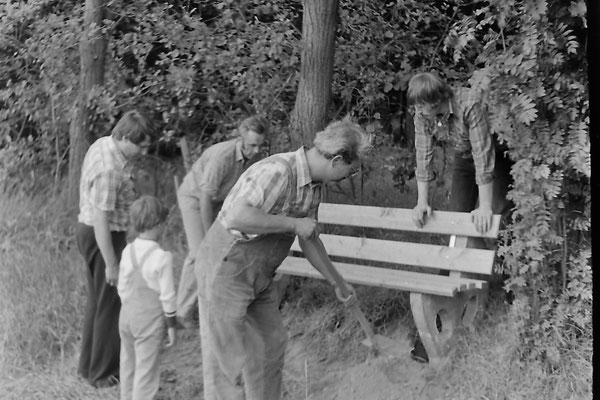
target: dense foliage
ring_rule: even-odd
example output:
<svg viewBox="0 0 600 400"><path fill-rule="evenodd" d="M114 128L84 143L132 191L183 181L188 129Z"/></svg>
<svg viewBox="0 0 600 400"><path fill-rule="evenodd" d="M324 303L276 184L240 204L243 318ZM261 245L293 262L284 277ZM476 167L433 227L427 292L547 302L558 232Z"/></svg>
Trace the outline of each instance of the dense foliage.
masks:
<svg viewBox="0 0 600 400"><path fill-rule="evenodd" d="M413 0L341 1L331 118L351 112L367 125L381 146L401 145L390 169L403 181L412 175L411 125L405 98L406 84L413 71L435 69L455 85L470 84L486 92L494 130L507 145L514 163L514 187L510 195L515 204L513 223L505 232L501 252L503 270L511 276L506 286L518 295L513 311L520 327L526 355L542 356L554 367L570 349L591 338L591 290L589 114L585 56L586 10L584 0L491 0L469 3L451 0L431 2ZM163 133L163 142L184 134L195 142L210 143L223 139L244 113L265 112L277 130L285 128L294 100L300 61L301 3L293 0L195 1L113 1L107 2L105 28L109 41L105 86L96 90L91 100L96 114L94 131L97 136L105 135L123 110L138 106L153 115ZM46 181L50 170L57 187L68 156L68 126L78 84L79 64L78 44L83 12L81 4L67 0L7 2L0 4L0 184L30 189L39 175Z"/></svg>
<svg viewBox="0 0 600 400"><path fill-rule="evenodd" d="M505 241L499 253L504 257L503 268L510 276L507 286L519 295L517 318L521 320L523 338L529 344L523 350L534 358L541 356L554 367L575 348L591 338L592 283L590 228L590 199L589 105L586 79L585 36L585 5L584 1L491 1L457 25L444 42L453 52L455 61L480 66L471 77L471 85L489 91L489 105L492 112L492 128L508 146L511 159L515 162L512 172L514 183L510 196L515 205L512 225L504 234ZM469 59L465 52L477 48L476 56Z"/></svg>

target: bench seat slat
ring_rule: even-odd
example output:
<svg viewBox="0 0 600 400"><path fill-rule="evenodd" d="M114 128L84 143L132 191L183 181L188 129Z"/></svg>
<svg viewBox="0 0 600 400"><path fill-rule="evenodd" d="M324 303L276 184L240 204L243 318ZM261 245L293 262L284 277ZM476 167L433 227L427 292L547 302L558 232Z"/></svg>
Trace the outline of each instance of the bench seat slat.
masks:
<svg viewBox="0 0 600 400"><path fill-rule="evenodd" d="M491 250L452 247L436 245L364 238L322 234L320 237L329 255L400 264L431 268L438 268L453 271L458 271L491 275L495 252ZM291 249L295 251L301 251L297 238Z"/></svg>
<svg viewBox="0 0 600 400"><path fill-rule="evenodd" d="M470 213L463 213L443 211L434 211L432 216L428 218L426 224L421 228L416 227L412 220L412 209L389 208L381 207L348 205L344 204L320 203L318 217L320 223L372 228L381 228L393 230L452 235L490 238L496 239L498 234L500 222L500 215L494 215L491 228L483 235L478 232L471 220Z"/></svg>
<svg viewBox="0 0 600 400"><path fill-rule="evenodd" d="M407 291L424 293L452 297L458 292L473 289L481 289L486 287L488 282L474 279L457 278L407 271L350 264L338 262L333 263L344 279L353 284L360 284ZM305 258L288 256L276 272L314 278L325 279Z"/></svg>

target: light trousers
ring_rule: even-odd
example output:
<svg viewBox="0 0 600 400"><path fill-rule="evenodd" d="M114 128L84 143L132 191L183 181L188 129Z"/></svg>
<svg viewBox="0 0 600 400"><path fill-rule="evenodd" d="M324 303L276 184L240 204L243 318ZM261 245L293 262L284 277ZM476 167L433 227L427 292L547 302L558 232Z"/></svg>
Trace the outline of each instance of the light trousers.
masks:
<svg viewBox="0 0 600 400"><path fill-rule="evenodd" d="M165 333L165 324L160 308L154 317L149 318L139 311L139 307L123 304L119 321L119 332L121 336L121 349L120 356L121 376L120 381L121 400L152 400L159 389L159 357Z"/></svg>
<svg viewBox="0 0 600 400"><path fill-rule="evenodd" d="M196 270L199 287L199 308L205 400L280 400L281 394L282 374L287 335L279 309L279 296L271 283L276 269L287 255L294 237L283 235L271 235L247 244L234 243L234 239L217 220L212 226L198 251Z"/></svg>
<svg viewBox="0 0 600 400"><path fill-rule="evenodd" d="M188 245L188 254L183 264L177 294L177 316L184 320L194 311L197 306L197 283L195 271L195 257L197 249L202 239L202 221L200 213L199 202L198 198L188 194L183 185L177 195L179 207L181 212L184 229Z"/></svg>

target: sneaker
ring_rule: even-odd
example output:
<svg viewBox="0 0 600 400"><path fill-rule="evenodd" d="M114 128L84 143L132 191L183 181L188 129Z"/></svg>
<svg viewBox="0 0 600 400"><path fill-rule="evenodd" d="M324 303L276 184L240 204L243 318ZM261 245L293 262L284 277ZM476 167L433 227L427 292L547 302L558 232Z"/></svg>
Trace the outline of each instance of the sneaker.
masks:
<svg viewBox="0 0 600 400"><path fill-rule="evenodd" d="M106 388L115 386L119 384L120 383L119 378L119 377L112 375L105 379L104 379L94 382L90 382L91 385L96 388Z"/></svg>
<svg viewBox="0 0 600 400"><path fill-rule="evenodd" d="M416 338L413 349L411 349L410 353L413 360L423 363L428 363L429 361L428 356L420 338Z"/></svg>

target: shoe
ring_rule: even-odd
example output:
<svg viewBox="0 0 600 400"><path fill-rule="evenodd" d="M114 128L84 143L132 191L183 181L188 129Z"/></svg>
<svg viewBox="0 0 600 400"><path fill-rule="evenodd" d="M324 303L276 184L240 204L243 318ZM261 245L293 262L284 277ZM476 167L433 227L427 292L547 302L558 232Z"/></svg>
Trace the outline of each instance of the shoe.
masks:
<svg viewBox="0 0 600 400"><path fill-rule="evenodd" d="M181 329L185 330L186 329L195 329L199 328L199 320L192 315L184 318L179 316L177 318L176 329L181 330Z"/></svg>
<svg viewBox="0 0 600 400"><path fill-rule="evenodd" d="M505 302L510 305L512 305L514 301L515 297L514 292L511 290L507 291L505 291Z"/></svg>
<svg viewBox="0 0 600 400"><path fill-rule="evenodd" d="M417 338L414 345L413 349L411 349L410 353L413 360L423 363L428 363L429 361L428 356L424 347L421 340Z"/></svg>
<svg viewBox="0 0 600 400"><path fill-rule="evenodd" d="M108 377L109 378L99 380L94 382L90 381L90 383L93 387L98 388L106 388L118 385L120 383L119 378L120 377L112 375Z"/></svg>

